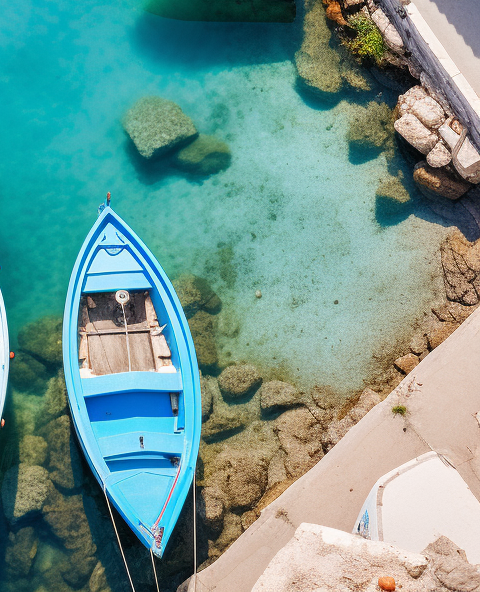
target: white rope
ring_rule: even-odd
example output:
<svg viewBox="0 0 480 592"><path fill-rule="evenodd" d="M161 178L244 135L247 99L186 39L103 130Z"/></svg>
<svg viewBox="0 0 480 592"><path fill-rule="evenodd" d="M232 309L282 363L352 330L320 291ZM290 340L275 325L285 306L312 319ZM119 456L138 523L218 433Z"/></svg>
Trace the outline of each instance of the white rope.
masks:
<svg viewBox="0 0 480 592"><path fill-rule="evenodd" d="M196 592L197 566L197 546L196 523L196 466L194 467L193 484L193 527L194 545L193 549L194 553L194 571L193 575L194 579L194 586L193 590Z"/></svg>
<svg viewBox="0 0 480 592"><path fill-rule="evenodd" d="M130 373L131 371L131 365L130 350L129 341L128 328L127 324L125 311L123 302L121 303L124 320L125 331L126 335L126 343L127 349L128 363L128 367Z"/></svg>
<svg viewBox="0 0 480 592"><path fill-rule="evenodd" d="M150 551L150 552L155 579L156 584L157 592L160 592L159 586L156 569L154 560L154 556L151 548Z"/></svg>
<svg viewBox="0 0 480 592"><path fill-rule="evenodd" d="M118 532L112 511L109 499L106 491L106 487L104 483L104 493L107 503L110 515L114 528L118 543L124 563L125 568L130 582L131 587L133 592L135 592L134 586L128 566L126 560L123 549Z"/></svg>

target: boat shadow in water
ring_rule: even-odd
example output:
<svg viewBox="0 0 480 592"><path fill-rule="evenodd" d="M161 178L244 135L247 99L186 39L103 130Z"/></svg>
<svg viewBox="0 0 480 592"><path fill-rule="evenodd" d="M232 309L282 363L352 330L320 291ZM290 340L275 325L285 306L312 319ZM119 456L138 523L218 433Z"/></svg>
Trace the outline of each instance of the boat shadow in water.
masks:
<svg viewBox="0 0 480 592"><path fill-rule="evenodd" d="M131 30L130 41L137 51L150 61L150 66L164 74L166 62L174 70L180 66L184 69L190 69L193 75L201 69L209 69L213 66L243 66L291 60L300 43L301 35L300 18L293 23L264 23L196 22L168 19L144 12Z"/></svg>

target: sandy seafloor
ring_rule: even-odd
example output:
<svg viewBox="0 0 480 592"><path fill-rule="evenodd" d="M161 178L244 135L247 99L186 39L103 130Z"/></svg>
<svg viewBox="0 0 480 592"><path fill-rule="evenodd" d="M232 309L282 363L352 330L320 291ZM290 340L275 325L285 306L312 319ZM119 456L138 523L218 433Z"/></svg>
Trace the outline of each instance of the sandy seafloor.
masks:
<svg viewBox="0 0 480 592"><path fill-rule="evenodd" d="M222 339L224 361L254 361L265 368L278 367L301 387L324 382L346 390L358 388L372 369L371 356L407 331L438 290L438 243L446 229L421 218L433 218L423 206L401 223L383 226L375 218L375 188L387 169L383 155L359 165L350 163L346 134L351 104L344 100L329 108L306 100L297 92L292 58L301 38L299 24L210 24L172 21L144 13L134 2L21 0L2 9L0 36L0 90L3 124L0 139L0 194L3 202L0 223L1 286L4 292L13 338L21 325L46 313L61 313L70 271L83 238L96 217L96 208L108 189L113 195L112 204L149 245L172 277L186 270L208 278L224 302L224 310L235 312L240 327L237 337ZM231 168L207 179L189 179L172 171L145 167L135 155L119 122L124 112L137 98L154 93L178 102L203 133L214 133L229 143L233 156ZM264 297L255 299L255 290L260 289Z"/></svg>

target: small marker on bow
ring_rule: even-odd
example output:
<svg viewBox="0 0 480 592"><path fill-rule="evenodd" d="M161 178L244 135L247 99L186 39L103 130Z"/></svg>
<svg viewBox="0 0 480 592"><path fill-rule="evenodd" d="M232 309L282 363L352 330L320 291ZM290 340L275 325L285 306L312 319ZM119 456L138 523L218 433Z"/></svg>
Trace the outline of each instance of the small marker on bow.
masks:
<svg viewBox="0 0 480 592"><path fill-rule="evenodd" d="M2 429L5 425L5 419L2 418L0 424L0 426Z"/></svg>
<svg viewBox="0 0 480 592"><path fill-rule="evenodd" d="M110 206L111 194L110 192L107 192L107 201L106 203L107 207Z"/></svg>

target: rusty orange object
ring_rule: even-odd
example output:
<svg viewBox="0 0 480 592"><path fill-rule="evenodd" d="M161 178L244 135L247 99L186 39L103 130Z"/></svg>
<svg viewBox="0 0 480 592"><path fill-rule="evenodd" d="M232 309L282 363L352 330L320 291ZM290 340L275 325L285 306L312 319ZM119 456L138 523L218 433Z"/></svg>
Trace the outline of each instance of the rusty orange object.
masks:
<svg viewBox="0 0 480 592"><path fill-rule="evenodd" d="M10 359L14 359L15 357L15 353L12 351L11 350L9 355Z"/></svg>
<svg viewBox="0 0 480 592"><path fill-rule="evenodd" d="M5 424L5 419L2 418L0 423L0 427L3 428Z"/></svg>
<svg viewBox="0 0 480 592"><path fill-rule="evenodd" d="M387 591L395 591L396 587L395 581L394 578L390 577L382 577L378 579L378 584L380 588L381 589Z"/></svg>

